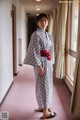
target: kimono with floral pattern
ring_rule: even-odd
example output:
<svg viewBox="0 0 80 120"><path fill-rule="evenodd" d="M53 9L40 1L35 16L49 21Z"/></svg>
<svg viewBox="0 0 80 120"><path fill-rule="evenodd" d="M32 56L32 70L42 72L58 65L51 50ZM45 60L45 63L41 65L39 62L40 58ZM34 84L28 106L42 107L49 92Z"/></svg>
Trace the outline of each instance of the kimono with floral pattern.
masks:
<svg viewBox="0 0 80 120"><path fill-rule="evenodd" d="M26 57L24 61L25 64L28 64L34 66L34 70L36 81L36 96L38 105L40 108L49 107L52 101L53 84L53 66L51 66L55 63L54 58L54 47L53 40L50 34L49 33L38 28L32 35L31 38L27 53ZM52 60L48 60L47 57L42 57L40 53L40 50L46 50L50 51L51 59ZM42 66L44 70L44 74L41 76L39 75L38 70L38 66Z"/></svg>

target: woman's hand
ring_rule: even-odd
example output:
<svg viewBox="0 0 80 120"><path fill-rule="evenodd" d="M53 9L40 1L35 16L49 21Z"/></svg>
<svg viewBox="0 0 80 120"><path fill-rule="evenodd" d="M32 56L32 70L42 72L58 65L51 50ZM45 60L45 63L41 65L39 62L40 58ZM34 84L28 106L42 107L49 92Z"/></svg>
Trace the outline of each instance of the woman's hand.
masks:
<svg viewBox="0 0 80 120"><path fill-rule="evenodd" d="M54 73L56 69L55 64L53 64L53 67Z"/></svg>
<svg viewBox="0 0 80 120"><path fill-rule="evenodd" d="M43 70L42 66L38 66L38 72L40 76L42 76L44 72L44 68Z"/></svg>

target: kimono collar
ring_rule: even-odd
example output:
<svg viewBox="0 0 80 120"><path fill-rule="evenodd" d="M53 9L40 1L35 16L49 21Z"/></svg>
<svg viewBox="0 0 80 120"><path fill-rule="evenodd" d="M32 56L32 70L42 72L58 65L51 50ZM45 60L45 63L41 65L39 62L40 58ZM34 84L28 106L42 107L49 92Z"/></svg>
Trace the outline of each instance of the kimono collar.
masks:
<svg viewBox="0 0 80 120"><path fill-rule="evenodd" d="M38 28L37 29L37 30L45 33L47 32L42 29Z"/></svg>
<svg viewBox="0 0 80 120"><path fill-rule="evenodd" d="M48 38L47 33L47 32L42 29L38 28L37 27L37 31L41 32L39 33L41 34L47 38Z"/></svg>

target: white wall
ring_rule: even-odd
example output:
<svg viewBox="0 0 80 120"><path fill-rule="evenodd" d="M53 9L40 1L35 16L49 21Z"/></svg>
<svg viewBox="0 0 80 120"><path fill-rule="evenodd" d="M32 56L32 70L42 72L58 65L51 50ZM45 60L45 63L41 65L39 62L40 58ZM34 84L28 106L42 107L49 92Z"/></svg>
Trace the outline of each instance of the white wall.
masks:
<svg viewBox="0 0 80 120"><path fill-rule="evenodd" d="M19 60L18 60L20 65L21 64L22 64L25 57L26 51L27 42L26 39L27 41L26 27L26 15L25 10L23 6L19 1L20 0L17 0L17 35L18 45L19 43L20 42L19 39L21 40L21 48L17 50L19 50L18 53L20 56L19 55ZM20 46L18 46L18 47L19 47ZM20 51L20 49L21 49L21 50ZM21 53L20 54L20 52L21 52Z"/></svg>
<svg viewBox="0 0 80 120"><path fill-rule="evenodd" d="M12 20L11 15L12 5L13 3L16 7L16 40L17 52L16 57L17 55L16 64L16 71L18 71L19 67L18 69L18 64L22 64L23 61L25 57L26 51L26 45L27 47L26 42L26 19L24 7L22 5L19 0L0 0L0 102L1 102L6 93L10 86L13 80L13 61L12 56L13 58L12 45ZM18 50L19 43L19 39L21 39L21 57L19 62L18 58L19 60L19 48Z"/></svg>
<svg viewBox="0 0 80 120"><path fill-rule="evenodd" d="M12 21L10 12L12 8L12 4L11 0L0 0L0 103L3 98L6 92L11 84L13 80L13 71L12 67L13 69L12 62Z"/></svg>
<svg viewBox="0 0 80 120"><path fill-rule="evenodd" d="M23 62L26 52L26 44L27 46L26 41L26 18L25 13L23 8L22 6L23 11L22 9L22 62Z"/></svg>

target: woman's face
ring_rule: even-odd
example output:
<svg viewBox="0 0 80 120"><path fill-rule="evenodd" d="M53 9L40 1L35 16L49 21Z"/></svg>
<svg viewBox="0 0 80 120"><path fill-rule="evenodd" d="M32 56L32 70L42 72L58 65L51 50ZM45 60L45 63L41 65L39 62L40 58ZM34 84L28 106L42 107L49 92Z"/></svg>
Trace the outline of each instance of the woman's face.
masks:
<svg viewBox="0 0 80 120"><path fill-rule="evenodd" d="M43 17L42 18L39 22L38 20L38 27L41 29L45 30L46 29L48 25L48 21L47 18Z"/></svg>

